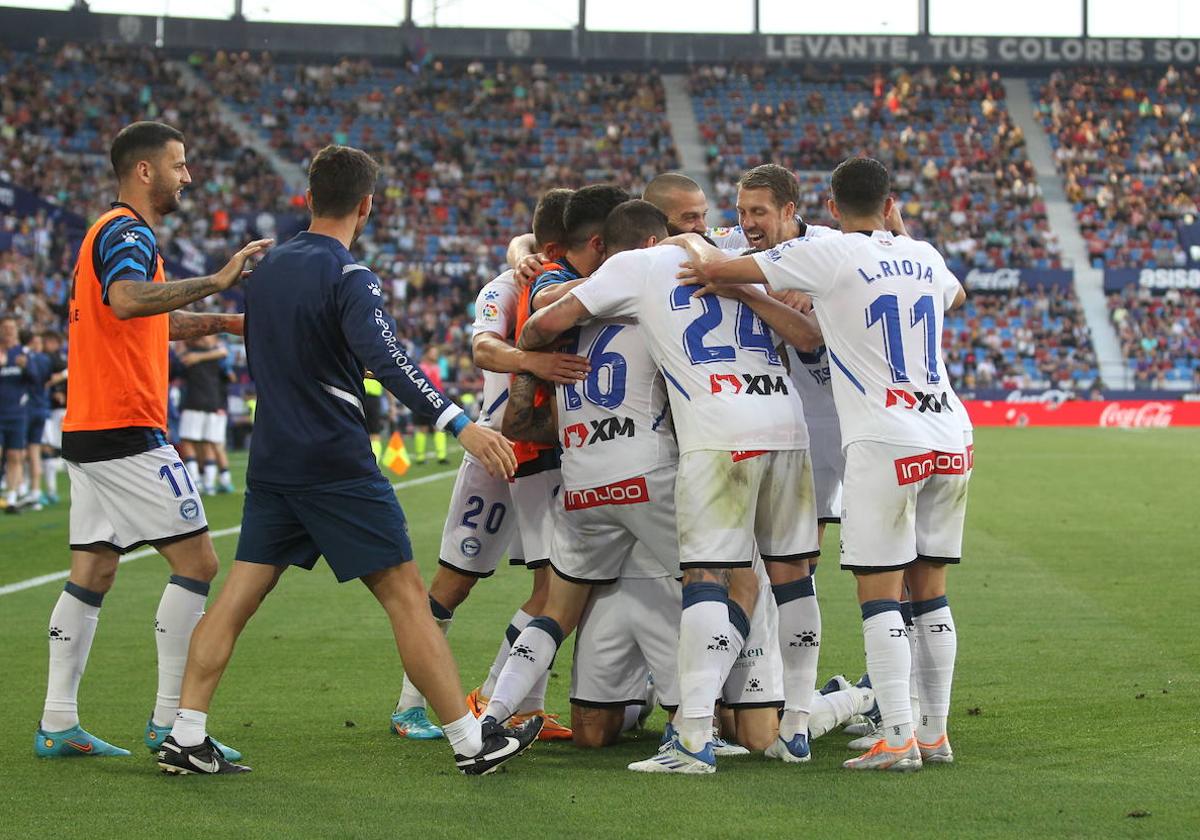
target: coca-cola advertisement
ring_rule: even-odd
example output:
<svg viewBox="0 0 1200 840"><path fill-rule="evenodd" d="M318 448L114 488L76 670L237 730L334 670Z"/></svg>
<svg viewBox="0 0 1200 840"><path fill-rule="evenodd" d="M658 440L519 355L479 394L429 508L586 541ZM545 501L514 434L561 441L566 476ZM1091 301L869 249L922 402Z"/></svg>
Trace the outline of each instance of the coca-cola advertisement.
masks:
<svg viewBox="0 0 1200 840"><path fill-rule="evenodd" d="M978 426L1083 426L1131 429L1142 428L1163 428L1200 425L1200 402L1167 400L1100 400L1094 401L1068 400L1053 402L1029 402L978 400L969 400L965 403L973 423Z"/></svg>

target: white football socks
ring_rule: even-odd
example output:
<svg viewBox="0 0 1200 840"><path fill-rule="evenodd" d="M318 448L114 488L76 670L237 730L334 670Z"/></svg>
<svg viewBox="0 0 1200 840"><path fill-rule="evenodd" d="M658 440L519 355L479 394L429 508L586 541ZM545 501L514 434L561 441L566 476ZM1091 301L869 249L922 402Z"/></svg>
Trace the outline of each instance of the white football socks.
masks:
<svg viewBox="0 0 1200 840"><path fill-rule="evenodd" d="M206 727L207 713L189 709L179 708L176 714L171 736L180 747L192 747L199 746L207 736Z"/></svg>
<svg viewBox="0 0 1200 840"><path fill-rule="evenodd" d="M927 601L914 603L914 623L917 628L917 655L915 664L918 676L921 707L917 736L922 743L933 744L945 734L949 710L957 643L956 629L946 596Z"/></svg>
<svg viewBox="0 0 1200 840"><path fill-rule="evenodd" d="M681 702L679 716L678 735L685 749L694 753L702 750L711 737L715 701L722 684L722 669L732 642L726 588L714 583L692 583L684 586L679 641L679 681Z"/></svg>
<svg viewBox="0 0 1200 840"><path fill-rule="evenodd" d="M863 628L867 668L881 713L884 732L889 746L896 748L903 746L913 737L912 715L909 694L911 656L904 623L896 600L873 600L862 604Z"/></svg>
<svg viewBox="0 0 1200 840"><path fill-rule="evenodd" d="M774 586L772 590L778 607L778 636L783 665L785 709L780 725L779 737L788 742L797 734L805 733L809 726L810 704L816 684L821 634L821 616L811 576L799 580Z"/></svg>
<svg viewBox="0 0 1200 840"><path fill-rule="evenodd" d="M201 478L202 478L197 460L193 459L189 459L185 465L188 473L192 480L193 485L198 489L201 483Z"/></svg>
<svg viewBox="0 0 1200 840"><path fill-rule="evenodd" d="M514 712L521 711L522 699L527 698L536 686L548 673L562 640L562 630L556 622L543 616L531 620L512 645L510 653L489 699L486 715L502 722L508 719ZM536 711L540 706L526 711Z"/></svg>
<svg viewBox="0 0 1200 840"><path fill-rule="evenodd" d="M155 620L155 633L158 658L158 683L153 722L157 727L170 726L176 718L191 635L203 615L209 587L209 583L173 574L161 597Z"/></svg>
<svg viewBox="0 0 1200 840"><path fill-rule="evenodd" d="M218 470L217 466L215 462L207 462L204 467L204 485L206 490L211 493L215 490L217 478Z"/></svg>
<svg viewBox="0 0 1200 840"><path fill-rule="evenodd" d="M68 582L52 612L49 624L49 669L45 702L40 727L47 732L60 732L79 725L77 700L78 690L98 624L98 617L103 595Z"/></svg>
<svg viewBox="0 0 1200 840"><path fill-rule="evenodd" d="M728 603L729 629L729 642L728 649L722 653L720 684L722 688L728 679L734 665L744 649L751 631L750 621L741 605L731 599Z"/></svg>
<svg viewBox="0 0 1200 840"><path fill-rule="evenodd" d="M847 690L835 691L824 695L814 691L810 706L811 712L808 721L808 729L810 740L817 739L848 722L854 715L863 714L873 703L873 692L869 689L850 686Z"/></svg>
<svg viewBox="0 0 1200 840"><path fill-rule="evenodd" d="M53 497L57 497L58 476L62 462L61 458L55 457L51 457L43 459L43 482L46 494Z"/></svg>
<svg viewBox="0 0 1200 840"><path fill-rule="evenodd" d="M485 698L489 698L495 689L496 682L511 652L511 644L525 628L534 617L519 608L513 616L507 629L503 640L491 665L487 676L480 689L481 693Z"/></svg>
<svg viewBox="0 0 1200 840"><path fill-rule="evenodd" d="M474 756L480 753L483 747L480 721L469 712L459 719L443 725L443 730L455 754L466 756Z"/></svg>

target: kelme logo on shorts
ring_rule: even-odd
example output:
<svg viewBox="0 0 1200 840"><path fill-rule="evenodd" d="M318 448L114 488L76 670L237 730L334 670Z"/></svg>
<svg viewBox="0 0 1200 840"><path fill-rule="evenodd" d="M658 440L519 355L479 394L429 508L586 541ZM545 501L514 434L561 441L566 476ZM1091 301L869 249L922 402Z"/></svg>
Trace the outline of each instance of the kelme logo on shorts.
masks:
<svg viewBox="0 0 1200 840"><path fill-rule="evenodd" d="M189 498L181 502L179 511L182 518L189 521L197 519L200 514L200 504L194 499Z"/></svg>

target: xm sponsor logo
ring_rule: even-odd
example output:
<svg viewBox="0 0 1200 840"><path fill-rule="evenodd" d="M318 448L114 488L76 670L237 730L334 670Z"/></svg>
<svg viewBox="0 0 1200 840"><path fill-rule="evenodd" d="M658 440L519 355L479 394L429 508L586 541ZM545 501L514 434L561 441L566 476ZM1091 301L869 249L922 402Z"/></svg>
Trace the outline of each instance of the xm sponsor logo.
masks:
<svg viewBox="0 0 1200 840"><path fill-rule="evenodd" d="M710 389L713 394L725 393L755 395L768 395L776 393L788 394L787 377L780 375L752 374L745 373L741 374L710 374Z"/></svg>
<svg viewBox="0 0 1200 840"><path fill-rule="evenodd" d="M632 418L609 417L591 421L587 424L583 423L577 423L567 426L563 431L563 447L566 449L614 440L619 437L634 437L636 430L634 422Z"/></svg>

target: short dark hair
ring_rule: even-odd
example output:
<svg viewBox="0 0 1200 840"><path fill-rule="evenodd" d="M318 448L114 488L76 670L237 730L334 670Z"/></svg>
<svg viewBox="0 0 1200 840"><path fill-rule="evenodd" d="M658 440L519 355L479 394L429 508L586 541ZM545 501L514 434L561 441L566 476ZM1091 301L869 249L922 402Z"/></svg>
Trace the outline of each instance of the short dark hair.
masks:
<svg viewBox="0 0 1200 840"><path fill-rule="evenodd" d="M547 191L541 198L535 208L532 225L532 230L539 249L550 243L565 244L567 238L564 223L565 210L568 202L575 190L567 188L554 188Z"/></svg>
<svg viewBox="0 0 1200 840"><path fill-rule="evenodd" d="M613 209L632 198L625 190L613 184L599 184L582 187L568 200L564 214L564 224L566 231L566 243L568 248L573 248L583 244L592 236L601 232L605 221Z"/></svg>
<svg viewBox="0 0 1200 840"><path fill-rule="evenodd" d="M800 195L799 185L795 176L787 169L776 164L763 164L746 171L738 182L739 189L767 189L772 195L778 208L782 208L789 202L798 204Z"/></svg>
<svg viewBox="0 0 1200 840"><path fill-rule="evenodd" d="M703 192L702 187L693 179L686 175L676 172L669 172L658 175L649 182L644 190L642 198L647 201L662 209L665 197L669 193L678 191L689 192Z"/></svg>
<svg viewBox="0 0 1200 840"><path fill-rule="evenodd" d="M149 155L160 151L171 141L184 142L184 135L178 129L160 122L146 121L139 121L126 126L115 136L110 149L110 157L113 169L118 179L126 177L140 160L144 160Z"/></svg>
<svg viewBox="0 0 1200 840"><path fill-rule="evenodd" d="M649 236L654 236L661 240L668 236L667 217L665 213L649 201L636 199L622 203L612 210L605 221L602 235L608 255L638 248Z"/></svg>
<svg viewBox="0 0 1200 840"><path fill-rule="evenodd" d="M380 169L379 164L364 151L351 147L331 144L321 149L313 158L308 171L309 187L312 193L312 211L314 216L330 218L342 218L353 212L363 198L374 193Z"/></svg>
<svg viewBox="0 0 1200 840"><path fill-rule="evenodd" d="M833 198L840 212L847 213L853 216L869 216L880 212L891 191L890 175L884 165L875 159L862 157L847 159L838 165L834 171L831 180Z"/></svg>

